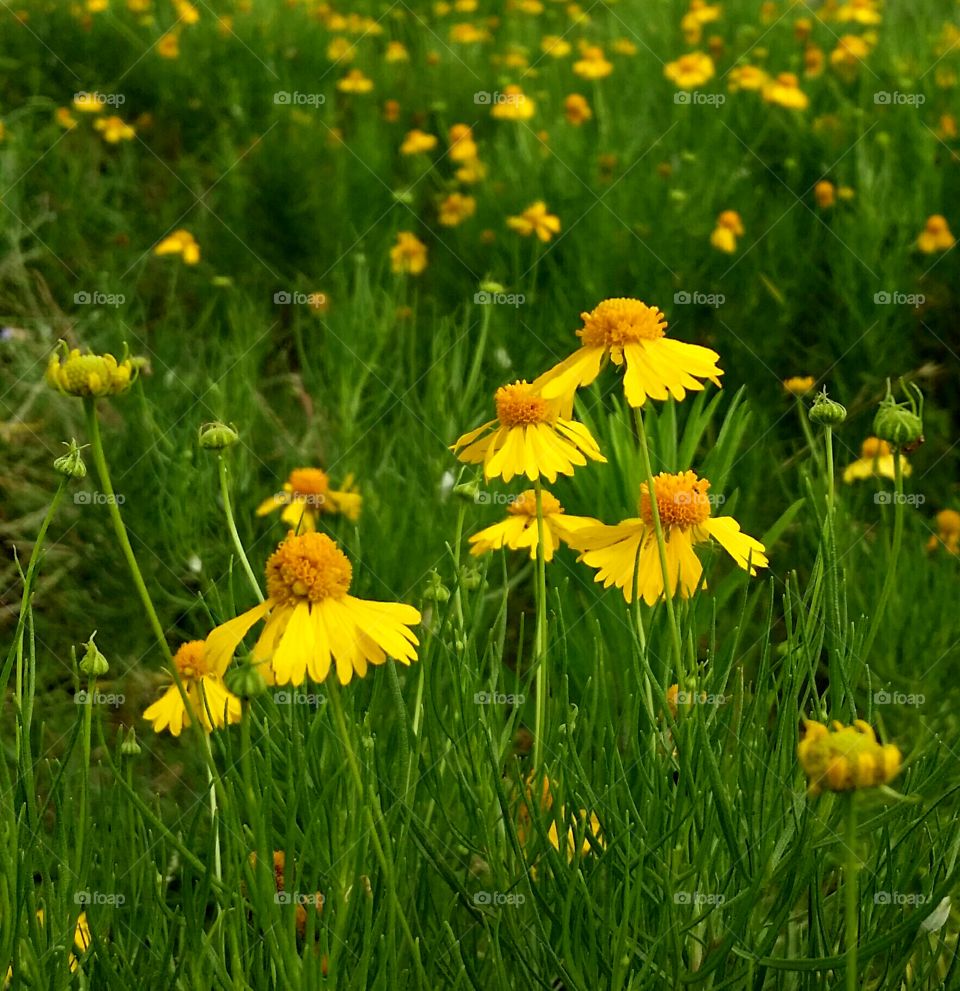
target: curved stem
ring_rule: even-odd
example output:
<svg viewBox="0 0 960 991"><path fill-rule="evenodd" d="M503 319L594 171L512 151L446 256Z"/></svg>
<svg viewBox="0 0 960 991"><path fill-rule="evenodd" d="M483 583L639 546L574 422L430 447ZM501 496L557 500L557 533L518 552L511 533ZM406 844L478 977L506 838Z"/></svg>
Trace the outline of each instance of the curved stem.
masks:
<svg viewBox="0 0 960 991"><path fill-rule="evenodd" d="M217 456L221 494L225 516L234 547L242 564L249 582L259 602L264 602L264 597L257 579L248 559L237 529L231 503L226 462L221 452Z"/></svg>
<svg viewBox="0 0 960 991"><path fill-rule="evenodd" d="M548 683L547 661L546 598L546 589L544 543L544 527L542 497L542 487L539 477L534 481L536 507L538 540L537 545L537 565L535 591L536 613L535 645L536 683L536 715L534 735L533 766L534 773L541 769L546 731L546 718Z"/></svg>

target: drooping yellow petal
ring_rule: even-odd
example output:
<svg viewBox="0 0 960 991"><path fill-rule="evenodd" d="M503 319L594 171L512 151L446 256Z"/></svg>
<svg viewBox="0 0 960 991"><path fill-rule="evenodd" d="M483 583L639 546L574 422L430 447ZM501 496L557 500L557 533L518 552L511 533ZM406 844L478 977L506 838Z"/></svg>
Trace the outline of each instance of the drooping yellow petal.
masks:
<svg viewBox="0 0 960 991"><path fill-rule="evenodd" d="M196 708L204 727L208 732L213 728L221 728L228 723L233 724L240 721L242 714L242 707L240 699L228 691L222 679L218 677L202 676L199 681L202 691L202 698L198 696Z"/></svg>
<svg viewBox="0 0 960 991"><path fill-rule="evenodd" d="M262 502L257 508L255 512L256 516L263 516L268 514L285 505L288 501L286 497L283 493L277 493Z"/></svg>
<svg viewBox="0 0 960 991"><path fill-rule="evenodd" d="M155 732L159 733L168 728L173 737L179 736L183 727L187 723L184 703L179 691L175 685L171 685L160 698L146 709L143 714L143 718L153 723L153 728Z"/></svg>
<svg viewBox="0 0 960 991"><path fill-rule="evenodd" d="M750 574L756 574L756 568L768 566L769 562L766 556L764 545L754 538L742 533L738 522L731 517L714 517L706 520L703 526L721 545L741 568L750 570Z"/></svg>
<svg viewBox="0 0 960 991"><path fill-rule="evenodd" d="M533 386L547 399L562 399L570 401L577 388L591 384L598 376L605 351L604 347L582 347L535 380Z"/></svg>
<svg viewBox="0 0 960 991"><path fill-rule="evenodd" d="M238 646L252 626L266 614L273 604L272 600L268 599L258 605L216 628L209 635L206 642L206 654L208 670L223 675Z"/></svg>
<svg viewBox="0 0 960 991"><path fill-rule="evenodd" d="M294 608L271 661L271 666L277 684L286 684L301 685L305 679L308 661L313 655L315 644L314 625L310 617L310 604L306 601L300 601Z"/></svg>

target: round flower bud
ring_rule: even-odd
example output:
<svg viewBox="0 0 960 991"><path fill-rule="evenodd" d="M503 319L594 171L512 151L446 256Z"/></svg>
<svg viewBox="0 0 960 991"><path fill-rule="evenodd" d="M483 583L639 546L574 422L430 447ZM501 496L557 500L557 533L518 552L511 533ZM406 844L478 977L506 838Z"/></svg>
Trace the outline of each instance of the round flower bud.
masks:
<svg viewBox="0 0 960 991"><path fill-rule="evenodd" d="M127 731L120 745L120 752L123 756L130 757L138 756L141 752L141 748L136 738L136 733L134 728L130 727Z"/></svg>
<svg viewBox="0 0 960 991"><path fill-rule="evenodd" d="M474 503L478 502L478 497L480 493L480 488L477 480L460 483L453 487L452 493L459 498L467 502Z"/></svg>
<svg viewBox="0 0 960 991"><path fill-rule="evenodd" d="M118 395L128 390L140 370L141 360L128 357L119 362L112 354L82 354L79 349L68 349L66 343L61 341L59 350L51 354L45 376L48 384L63 394L86 398Z"/></svg>
<svg viewBox="0 0 960 991"><path fill-rule="evenodd" d="M226 672L224 679L227 689L242 700L248 700L263 694L266 690L266 682L257 665L246 663L237 663Z"/></svg>
<svg viewBox="0 0 960 991"><path fill-rule="evenodd" d="M841 404L829 398L825 389L814 398L808 415L811 421L815 424L832 427L841 424L845 421L847 414L846 408Z"/></svg>
<svg viewBox="0 0 960 991"><path fill-rule="evenodd" d="M221 450L233 445L239 441L239 434L235 427L218 421L200 425L198 438L200 446L205 449L212 450Z"/></svg>
<svg viewBox="0 0 960 991"><path fill-rule="evenodd" d="M922 413L922 395L918 387L914 386L915 394L905 391L908 401L904 403L897 403L893 397L888 381L887 393L880 405L874 420L874 432L877 437L899 448L915 444L922 439L923 430Z"/></svg>
<svg viewBox="0 0 960 991"><path fill-rule="evenodd" d="M65 441L63 445L68 447L68 452L54 460L54 467L57 472L69 478L81 479L86 476L87 470L80 453L81 449L77 444L76 440L72 439L68 445Z"/></svg>
<svg viewBox="0 0 960 991"><path fill-rule="evenodd" d="M97 631L94 632L86 643L86 651L78 666L81 672L91 677L101 677L108 673L109 665L107 660L97 647L94 640Z"/></svg>
<svg viewBox="0 0 960 991"><path fill-rule="evenodd" d="M424 600L439 603L444 603L448 601L450 597L450 591L443 583L438 572L434 570L430 572L428 583L423 595Z"/></svg>
<svg viewBox="0 0 960 991"><path fill-rule="evenodd" d="M506 291L505 286L498 282L490 280L484 280L479 283L479 288L481 292L496 294L504 293Z"/></svg>
<svg viewBox="0 0 960 991"><path fill-rule="evenodd" d="M460 583L462 588L467 591L475 591L480 588L483 582L482 575L479 569L471 567L465 567L461 569L460 578Z"/></svg>

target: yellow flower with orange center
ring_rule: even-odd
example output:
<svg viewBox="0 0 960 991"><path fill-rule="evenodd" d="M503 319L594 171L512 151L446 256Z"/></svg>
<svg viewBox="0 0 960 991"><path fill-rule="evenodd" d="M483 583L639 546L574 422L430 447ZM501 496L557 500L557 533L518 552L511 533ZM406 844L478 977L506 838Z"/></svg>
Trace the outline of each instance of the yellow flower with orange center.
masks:
<svg viewBox="0 0 960 991"><path fill-rule="evenodd" d="M535 234L541 242L549 242L561 229L561 223L557 216L550 214L544 201L536 201L524 210L520 215L508 217L506 222L508 227L520 235L526 237Z"/></svg>
<svg viewBox="0 0 960 991"><path fill-rule="evenodd" d="M410 231L400 231L397 235L397 242L390 250L391 268L393 272L398 274L419 275L426 269L428 262L428 250L426 245Z"/></svg>
<svg viewBox="0 0 960 991"><path fill-rule="evenodd" d="M302 684L308 675L315 683L324 681L334 666L341 685L349 683L355 673L364 678L370 665L381 665L390 657L406 665L417 660L418 639L410 628L420 622L420 612L407 604L366 600L349 595L353 572L349 559L329 536L314 531L297 535L291 532L267 561L267 600L215 629L207 639L207 659L225 668L247 632L260 620L267 619L252 652L253 662L265 664L268 679L277 684Z"/></svg>
<svg viewBox="0 0 960 991"><path fill-rule="evenodd" d="M898 748L891 744L883 745L878 742L874 730L865 721L857 719L849 727L835 720L830 728L818 721L806 720L804 737L799 743L797 752L800 763L807 777L809 793L814 797L825 789L835 793L885 785L895 777L901 769L902 757Z"/></svg>
<svg viewBox="0 0 960 991"><path fill-rule="evenodd" d="M581 58L573 63L572 67L575 74L586 80L595 80L607 77L613 72L613 65L606 57L602 48L598 46L585 46L581 52Z"/></svg>
<svg viewBox="0 0 960 991"><path fill-rule="evenodd" d="M461 163L471 162L478 157L478 149L474 140L471 127L465 124L459 123L451 126L448 131L448 156L451 161Z"/></svg>
<svg viewBox="0 0 960 991"><path fill-rule="evenodd" d="M654 478L654 493L664 536L670 595L688 599L702 583L702 566L693 548L714 538L740 567L754 574L768 564L764 546L757 540L741 532L740 525L731 517L712 517L709 493L710 483L689 470L678 474L661 473ZM634 590L650 606L664 596L664 580L654 522L652 502L647 483L640 486L640 516L617 524L580 529L569 535L568 544L581 552L580 560L597 570L595 581L620 588L627 602L633 602Z"/></svg>
<svg viewBox="0 0 960 991"><path fill-rule="evenodd" d="M829 209L834 205L836 198L836 190L833 184L827 180L821 180L816 183L813 191L815 200L819 209Z"/></svg>
<svg viewBox="0 0 960 991"><path fill-rule="evenodd" d="M128 357L119 363L112 354L82 354L79 349L66 350L66 345L61 342L61 351L51 354L45 374L46 383L64 394L82 398L118 395L128 390L135 378L138 364Z"/></svg>
<svg viewBox="0 0 960 991"><path fill-rule="evenodd" d="M606 461L586 426L563 415L562 402L555 400L547 400L530 384L524 380L498 388L494 398L497 418L461 436L451 448L460 460L469 464L482 464L486 479L499 476L507 483L515 476L527 476L532 482L542 477L553 483L558 474L572 475L575 466L585 466L588 459L602 462Z"/></svg>
<svg viewBox="0 0 960 991"><path fill-rule="evenodd" d="M353 489L353 477L348 475L341 490L332 489L328 475L319 468L306 467L294 469L280 491L259 505L255 515L262 516L282 508L281 519L288 527L300 532L316 530L318 519L325 514L341 514L351 521L359 519L363 497Z"/></svg>
<svg viewBox="0 0 960 991"><path fill-rule="evenodd" d="M830 63L834 67L848 72L859 67L862 60L866 59L870 52L870 46L863 36L847 34L839 38L836 46L830 55Z"/></svg>
<svg viewBox="0 0 960 991"><path fill-rule="evenodd" d="M783 386L786 392L796 397L802 397L808 395L814 388L817 380L812 376L795 376L783 380Z"/></svg>
<svg viewBox="0 0 960 991"><path fill-rule="evenodd" d="M860 458L848 465L844 471L843 479L846 483L876 477L894 480L896 475L894 454L889 443L876 437L869 437L863 441ZM910 476L912 468L901 453L901 466L904 476Z"/></svg>
<svg viewBox="0 0 960 991"><path fill-rule="evenodd" d="M721 15L722 9L719 5L712 5L703 0L692 0L689 10L681 20L681 28L686 42L691 45L698 44L702 36L702 29L705 24L717 21Z"/></svg>
<svg viewBox="0 0 960 991"><path fill-rule="evenodd" d="M529 550L530 558L536 560L539 543L539 533L535 490L527 490L510 502L507 508L507 518L469 537L472 555L479 555L506 547L512 550ZM566 541L568 533L587 526L598 526L601 522L591 517L573 516L566 513L559 501L549 491L541 490L544 546L544 560L550 562L561 541Z"/></svg>
<svg viewBox="0 0 960 991"><path fill-rule="evenodd" d="M204 641L192 641L182 645L174 656L174 663L192 711L192 715L198 719L206 732L240 721L242 713L241 701L227 689L223 679L230 657L214 659ZM171 684L159 699L145 710L142 717L151 722L156 733L167 730L174 736L179 736L183 728L191 724L191 715L176 684Z"/></svg>
<svg viewBox="0 0 960 991"><path fill-rule="evenodd" d="M839 7L834 14L835 19L842 24L852 22L864 25L876 25L881 23L882 17L878 9L877 0L850 0Z"/></svg>
<svg viewBox="0 0 960 991"><path fill-rule="evenodd" d="M730 71L728 77L728 87L730 92L747 91L761 91L769 81L769 76L764 70L756 66L748 64L734 67Z"/></svg>
<svg viewBox="0 0 960 991"><path fill-rule="evenodd" d="M536 108L534 101L525 94L520 86L513 84L506 86L503 92L496 94L491 110L491 116L496 119L511 121L526 121L533 117Z"/></svg>
<svg viewBox="0 0 960 991"><path fill-rule="evenodd" d="M346 76L342 77L336 84L337 89L341 92L355 94L364 94L372 91L374 87L373 81L368 78L360 69L354 68L349 71Z"/></svg>
<svg viewBox="0 0 960 991"><path fill-rule="evenodd" d="M702 85L711 79L715 73L714 63L711 57L703 52L696 51L682 55L679 59L664 65L664 76L671 81L679 88L685 90L691 90Z"/></svg>
<svg viewBox="0 0 960 991"><path fill-rule="evenodd" d="M805 110L809 104L809 98L799 87L799 82L795 74L784 72L769 81L762 91L762 96L765 101L791 110Z"/></svg>
<svg viewBox="0 0 960 991"><path fill-rule="evenodd" d="M438 212L438 221L441 225L451 227L457 226L476 213L476 201L474 197L458 193L451 193L441 201Z"/></svg>
<svg viewBox="0 0 960 991"><path fill-rule="evenodd" d="M628 403L634 407L642 407L648 397L664 401L670 394L679 401L683 399L687 390L698 391L704 387L700 379L708 379L719 387L722 370L717 366L718 354L707 348L669 339L666 335L667 321L660 310L635 299L617 298L603 301L588 313L580 314L584 325L577 333L581 340L581 348L536 380L545 398L565 398L569 404L576 389L590 384L597 378L605 358L624 368L624 389Z"/></svg>
<svg viewBox="0 0 960 991"><path fill-rule="evenodd" d="M588 101L581 94L573 93L566 97L564 103L564 114L567 121L574 126L579 126L592 118L593 114Z"/></svg>
<svg viewBox="0 0 960 991"><path fill-rule="evenodd" d="M569 41L562 37L554 35L543 36L541 43L541 51L548 56L558 59L566 57L571 52L572 47Z"/></svg>
<svg viewBox="0 0 960 991"><path fill-rule="evenodd" d="M158 242L153 251L154 256L179 255L186 265L196 265L200 259L200 247L191 233L184 229L178 229Z"/></svg>
<svg viewBox="0 0 960 991"><path fill-rule="evenodd" d="M568 863L575 859L579 847L580 857L588 855L595 846L604 849L606 845L598 816L583 809L568 817L565 807L559 807L557 818L553 815L554 798L550 779L543 775L541 787L537 790L534 772L527 778L516 816L516 829L518 842L525 847L533 845L538 835L535 819L541 820L541 829L546 824L542 821L549 817L550 826L546 829L548 842L559 852L565 853ZM567 825L565 850L561 850L557 819ZM577 838L580 834L582 839L578 846ZM532 867L532 873L536 874L536 867Z"/></svg>
<svg viewBox="0 0 960 991"><path fill-rule="evenodd" d="M941 215L931 215L926 221L924 229L917 238L916 245L921 252L929 254L937 253L951 249L956 243L946 218Z"/></svg>
<svg viewBox="0 0 960 991"><path fill-rule="evenodd" d="M179 43L179 35L177 31L173 30L163 34L156 44L156 49L157 53L160 57L172 60L178 58L180 54Z"/></svg>
<svg viewBox="0 0 960 991"><path fill-rule="evenodd" d="M437 146L438 140L436 136L430 134L417 129L413 129L406 134L400 148L401 154L409 156L419 154L423 154L433 150Z"/></svg>
<svg viewBox="0 0 960 991"><path fill-rule="evenodd" d="M719 214L714 231L712 232L710 240L713 247L726 253L735 253L737 245L737 237L742 236L745 232L740 215L734 210L725 210Z"/></svg>
<svg viewBox="0 0 960 991"><path fill-rule="evenodd" d="M935 518L937 529L937 534L930 537L926 547L929 552L941 546L949 553L953 555L960 555L960 512L947 508L938 512Z"/></svg>

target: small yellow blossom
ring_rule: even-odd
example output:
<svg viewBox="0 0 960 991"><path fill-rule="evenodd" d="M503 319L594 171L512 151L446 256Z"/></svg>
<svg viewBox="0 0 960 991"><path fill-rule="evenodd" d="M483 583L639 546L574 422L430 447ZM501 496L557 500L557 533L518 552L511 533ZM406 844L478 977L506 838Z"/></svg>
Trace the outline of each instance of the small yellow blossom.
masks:
<svg viewBox="0 0 960 991"><path fill-rule="evenodd" d="M816 381L813 376L796 376L785 379L783 383L784 389L790 394L797 397L802 397L807 395L814 389Z"/></svg>
<svg viewBox="0 0 960 991"><path fill-rule="evenodd" d="M428 250L426 245L410 231L400 231L397 235L397 242L390 250L391 267L393 272L398 274L419 275L426 269L428 262Z"/></svg>
<svg viewBox="0 0 960 991"><path fill-rule="evenodd" d="M828 209L834 205L836 197L836 191L833 183L827 180L821 180L816 183L813 190L815 201L820 209Z"/></svg>
<svg viewBox="0 0 960 991"><path fill-rule="evenodd" d="M960 555L960 512L948 508L939 511L936 515L937 534L930 537L927 546L927 551L932 551L942 546L949 554Z"/></svg>
<svg viewBox="0 0 960 991"><path fill-rule="evenodd" d="M176 59L180 56L179 41L179 34L175 31L169 31L160 37L156 44L156 49L157 53L160 57L172 60Z"/></svg>
<svg viewBox="0 0 960 991"><path fill-rule="evenodd" d="M882 745L878 742L874 730L864 721L858 719L849 727L835 720L831 727L812 720L805 720L805 733L796 750L800 763L808 779L809 793L815 797L824 789L835 792L849 791L888 784L901 770L902 757L898 748L892 744Z"/></svg>
<svg viewBox="0 0 960 991"><path fill-rule="evenodd" d="M924 229L918 237L916 243L917 249L924 253L933 254L951 249L956 243L945 217L941 215L931 215L926 221Z"/></svg>
<svg viewBox="0 0 960 991"><path fill-rule="evenodd" d="M762 92L763 99L767 102L792 110L805 110L809 104L809 98L799 87L799 81L794 73L780 73L777 77L769 82Z"/></svg>
<svg viewBox="0 0 960 991"><path fill-rule="evenodd" d="M66 345L61 342L61 350L51 354L45 374L47 384L64 394L84 398L117 395L128 390L136 376L137 364L129 357L120 362L111 354L82 354L79 349L66 350Z"/></svg>
<svg viewBox="0 0 960 991"><path fill-rule="evenodd" d="M507 217L507 226L520 235L525 237L535 234L543 242L549 242L561 229L561 224L558 217L549 213L545 201L537 201L528 207L518 216Z"/></svg>
<svg viewBox="0 0 960 991"><path fill-rule="evenodd" d="M714 63L710 56L702 52L696 51L683 55L675 61L666 64L664 68L664 76L671 81L679 88L685 90L692 90L710 80L715 74Z"/></svg>
<svg viewBox="0 0 960 991"><path fill-rule="evenodd" d="M371 92L374 87L373 81L366 77L360 69L353 68L335 84L340 92L361 94Z"/></svg>
<svg viewBox="0 0 960 991"><path fill-rule="evenodd" d="M730 92L747 91L761 91L769 81L769 76L765 71L756 66L747 64L731 68L728 77L728 87Z"/></svg>
<svg viewBox="0 0 960 991"><path fill-rule="evenodd" d="M401 154L409 156L419 154L423 154L431 151L437 146L438 140L436 136L429 134L417 129L413 129L407 133L400 147Z"/></svg>
<svg viewBox="0 0 960 991"><path fill-rule="evenodd" d="M97 118L94 122L95 128L107 143L116 144L122 141L129 141L134 139L136 135L135 129L115 114L108 117Z"/></svg>
<svg viewBox="0 0 960 991"><path fill-rule="evenodd" d="M737 237L743 236L745 232L740 215L734 210L725 210L718 215L716 226L710 238L712 246L721 251L732 254L736 251L737 243Z"/></svg>
<svg viewBox="0 0 960 991"><path fill-rule="evenodd" d="M598 46L586 46L581 53L581 58L573 63L573 70L575 74L586 80L595 80L607 77L613 72L613 64L606 59L603 49Z"/></svg>
<svg viewBox="0 0 960 991"><path fill-rule="evenodd" d="M885 478L891 480L895 480L895 458L889 443L876 437L869 437L863 441L860 457L846 467L843 476L844 483L848 483L873 477ZM901 454L901 467L904 476L910 476L912 468Z"/></svg>
<svg viewBox="0 0 960 991"><path fill-rule="evenodd" d="M196 265L200 259L200 249L198 244L191 233L184 229L179 229L164 238L154 247L153 252L154 256L179 255L186 265Z"/></svg>
<svg viewBox="0 0 960 991"><path fill-rule="evenodd" d="M585 97L574 92L566 97L564 103L564 114L567 121L574 126L579 126L592 118L593 114L589 104Z"/></svg>
<svg viewBox="0 0 960 991"><path fill-rule="evenodd" d="M492 101L491 116L496 119L511 121L525 121L533 117L536 108L533 100L526 96L520 86L513 84L507 85L502 93L493 94Z"/></svg>

